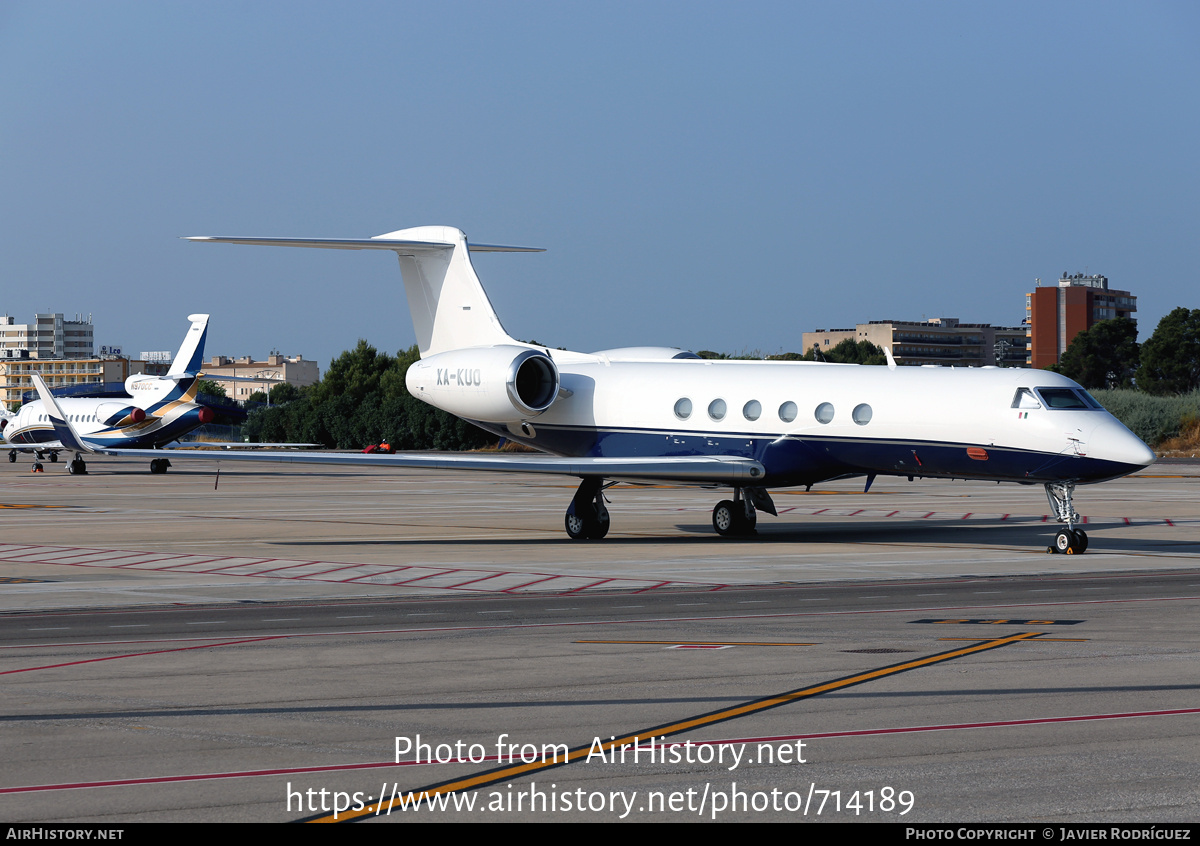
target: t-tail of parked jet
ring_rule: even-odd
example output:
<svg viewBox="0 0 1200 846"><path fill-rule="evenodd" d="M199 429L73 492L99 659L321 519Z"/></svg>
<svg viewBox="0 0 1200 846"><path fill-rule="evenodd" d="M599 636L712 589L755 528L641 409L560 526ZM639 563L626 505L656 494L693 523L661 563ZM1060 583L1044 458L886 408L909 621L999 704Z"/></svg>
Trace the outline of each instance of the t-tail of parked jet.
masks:
<svg viewBox="0 0 1200 846"><path fill-rule="evenodd" d="M151 414L161 415L180 403L195 403L196 385L203 362L205 344L210 314L193 314L188 317L191 325L166 375L136 374L127 378L125 388L132 398L135 405ZM207 414L211 420L211 411Z"/></svg>
<svg viewBox="0 0 1200 846"><path fill-rule="evenodd" d="M197 236L187 240L256 245L343 249L379 249L397 252L418 345L422 358L457 349L516 343L503 328L471 264L469 252L542 252L542 248L470 244L461 230L446 226L423 226L399 230L368 239L322 239Z"/></svg>

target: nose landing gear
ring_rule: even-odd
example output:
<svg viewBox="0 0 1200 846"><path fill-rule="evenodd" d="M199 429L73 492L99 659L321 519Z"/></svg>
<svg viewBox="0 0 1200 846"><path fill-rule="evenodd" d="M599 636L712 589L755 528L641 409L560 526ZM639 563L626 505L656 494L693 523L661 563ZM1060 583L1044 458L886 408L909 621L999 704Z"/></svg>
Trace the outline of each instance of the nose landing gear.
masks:
<svg viewBox="0 0 1200 846"><path fill-rule="evenodd" d="M1068 481L1059 483L1048 483L1044 485L1048 501L1058 522L1066 522L1067 528L1056 533L1053 545L1047 547L1047 553L1082 554L1088 548L1088 537L1084 531L1073 526L1081 519L1078 513L1074 511L1072 499L1076 483Z"/></svg>

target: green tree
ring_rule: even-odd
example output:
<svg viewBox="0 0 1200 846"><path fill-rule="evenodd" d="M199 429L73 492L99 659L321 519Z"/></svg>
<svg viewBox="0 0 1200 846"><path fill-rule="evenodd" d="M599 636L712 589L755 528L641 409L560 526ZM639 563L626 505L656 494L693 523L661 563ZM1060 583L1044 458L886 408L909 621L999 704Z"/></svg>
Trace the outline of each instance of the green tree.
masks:
<svg viewBox="0 0 1200 846"><path fill-rule="evenodd" d="M1063 355L1055 370L1072 379L1088 389L1127 388L1131 386L1140 361L1136 322L1123 317L1098 322L1090 329L1077 334Z"/></svg>
<svg viewBox="0 0 1200 846"><path fill-rule="evenodd" d="M342 401L360 402L369 394L379 390L381 377L393 366L395 359L386 353L380 353L364 339L360 339L354 350L344 352L332 362L321 380L310 388L314 405L320 405L329 400L336 398Z"/></svg>
<svg viewBox="0 0 1200 846"><path fill-rule="evenodd" d="M881 365L886 364L886 355L880 347L866 340L856 341L848 337L833 347L823 351L815 346L805 353L804 360L814 361L824 361L832 363L851 363L871 365Z"/></svg>
<svg viewBox="0 0 1200 846"><path fill-rule="evenodd" d="M1140 363L1137 373L1137 386L1143 390L1156 395L1181 394L1200 388L1200 310L1178 307L1163 318L1150 338L1142 345Z"/></svg>
<svg viewBox="0 0 1200 846"><path fill-rule="evenodd" d="M227 398L227 392L223 385L213 380L207 379L200 379L197 383L197 392L200 394L209 394L207 395L223 398Z"/></svg>
<svg viewBox="0 0 1200 846"><path fill-rule="evenodd" d="M299 398L301 394L300 389L289 383L283 381L272 386L269 393L269 402L273 405L282 405Z"/></svg>
<svg viewBox="0 0 1200 846"><path fill-rule="evenodd" d="M385 439L397 450L435 449L456 450L477 448L495 440L494 436L410 396L405 385L406 369L420 358L416 345L393 356L380 353L363 340L353 349L342 354L333 362L320 382L299 390L291 401L278 400L279 404L252 411L242 433L252 441L321 443L338 449L358 449ZM287 386L281 384L272 389L272 403L277 402L276 391Z"/></svg>

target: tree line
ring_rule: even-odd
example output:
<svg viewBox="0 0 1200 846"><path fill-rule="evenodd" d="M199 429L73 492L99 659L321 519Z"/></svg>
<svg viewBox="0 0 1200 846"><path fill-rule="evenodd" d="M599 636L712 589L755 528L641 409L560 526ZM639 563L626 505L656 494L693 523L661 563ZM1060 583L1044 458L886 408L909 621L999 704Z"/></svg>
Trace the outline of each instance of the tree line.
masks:
<svg viewBox="0 0 1200 846"><path fill-rule="evenodd" d="M1178 307L1165 316L1145 343L1138 345L1136 323L1128 318L1118 318L1098 322L1090 329L1076 335L1053 370L1067 376L1089 389L1133 388L1157 396L1179 395L1200 389L1200 310Z"/></svg>
<svg viewBox="0 0 1200 846"><path fill-rule="evenodd" d="M363 339L357 345L334 360L318 383L298 389L283 383L272 388L270 398L273 405L252 410L242 428L243 437L252 442L318 443L332 449L358 449L385 441L398 450L472 450L496 441L495 436L410 396L404 383L408 366L420 358L416 345L392 355L380 352Z"/></svg>

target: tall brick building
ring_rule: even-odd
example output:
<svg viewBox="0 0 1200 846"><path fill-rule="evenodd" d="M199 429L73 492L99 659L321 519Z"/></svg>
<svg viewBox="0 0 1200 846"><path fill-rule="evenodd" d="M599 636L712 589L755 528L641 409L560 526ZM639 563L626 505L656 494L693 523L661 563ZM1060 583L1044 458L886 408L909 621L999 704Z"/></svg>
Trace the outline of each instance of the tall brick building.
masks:
<svg viewBox="0 0 1200 846"><path fill-rule="evenodd" d="M1045 368L1058 363L1074 336L1102 320L1125 317L1135 320L1136 298L1128 291L1109 289L1107 277L1097 274L1090 275L1078 274L1071 276L1064 274L1056 287L1039 287L1025 298L1029 340L1029 365L1035 368Z"/></svg>

